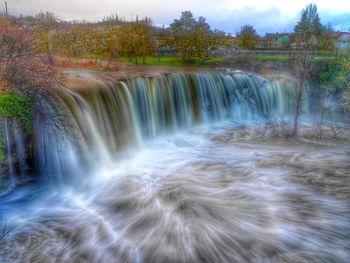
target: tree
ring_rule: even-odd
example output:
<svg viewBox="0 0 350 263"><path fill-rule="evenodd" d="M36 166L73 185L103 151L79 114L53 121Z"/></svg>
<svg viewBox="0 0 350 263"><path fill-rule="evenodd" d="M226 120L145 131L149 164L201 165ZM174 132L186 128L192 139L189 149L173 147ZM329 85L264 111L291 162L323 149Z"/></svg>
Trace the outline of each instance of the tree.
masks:
<svg viewBox="0 0 350 263"><path fill-rule="evenodd" d="M123 24L123 22L118 15L119 14L113 14L111 15L103 18L103 19L102 23L106 25L118 25Z"/></svg>
<svg viewBox="0 0 350 263"><path fill-rule="evenodd" d="M38 22L34 29L34 36L36 44L36 46L39 52L46 54L48 61L52 66L53 64L53 56L52 58L53 43L50 37L50 31L54 29L58 22L56 17L54 13L47 12L45 13L41 12L35 16L35 18Z"/></svg>
<svg viewBox="0 0 350 263"><path fill-rule="evenodd" d="M328 86L328 92L333 91L340 91L342 94L342 98L341 109L345 115L346 119L350 120L350 60L347 56L341 57L341 56L337 59L340 66L339 68L338 68L336 76Z"/></svg>
<svg viewBox="0 0 350 263"><path fill-rule="evenodd" d="M318 43L322 36L323 27L320 20L317 10L317 6L314 4L310 4L302 11L301 18L298 22L294 29L297 39L300 48L304 48L313 51L316 47Z"/></svg>
<svg viewBox="0 0 350 263"><path fill-rule="evenodd" d="M42 10L39 14L35 15L35 20L40 23L55 23L57 22L57 18L55 14L51 12L42 12Z"/></svg>
<svg viewBox="0 0 350 263"><path fill-rule="evenodd" d="M96 64L98 59L106 55L107 53L106 37L107 35L105 31L102 31L98 29L91 28L87 28L85 37L86 39L85 44L86 42L86 53L94 59Z"/></svg>
<svg viewBox="0 0 350 263"><path fill-rule="evenodd" d="M253 26L249 25L245 25L243 26L242 26L239 33L238 32L238 37L240 41L240 46L247 49L255 49L256 46L258 42L258 36L256 31Z"/></svg>
<svg viewBox="0 0 350 263"><path fill-rule="evenodd" d="M113 57L117 57L119 55L118 52L120 49L120 41L119 43L120 32L119 27L111 25L107 25L104 29L104 42L106 55L107 55L110 61L111 61Z"/></svg>
<svg viewBox="0 0 350 263"><path fill-rule="evenodd" d="M194 30L195 44L195 49L196 57L202 60L204 60L209 57L210 53L211 45L215 43L213 41L212 43L213 35L209 25L204 17L199 17Z"/></svg>
<svg viewBox="0 0 350 263"><path fill-rule="evenodd" d="M336 31L332 25L333 24L328 23L326 26L322 26L321 28L322 32L322 37L321 37L318 39L317 48L319 50L330 52L334 50L335 41L337 41L334 38L330 37L330 34Z"/></svg>
<svg viewBox="0 0 350 263"><path fill-rule="evenodd" d="M208 58L211 44L213 44L212 40L213 34L209 26L204 17L199 17L197 22L193 15L190 11L182 12L180 19L175 19L173 23L170 26L172 44L177 50L178 54L182 57L183 61L188 62L193 62L194 59L198 58L202 60Z"/></svg>
<svg viewBox="0 0 350 263"><path fill-rule="evenodd" d="M194 35L193 35L196 24L196 21L193 15L190 11L182 12L180 19L175 19L173 23L170 26L171 35L172 39L172 43L175 48L180 56L182 57L183 61L187 62L191 62L195 57Z"/></svg>
<svg viewBox="0 0 350 263"><path fill-rule="evenodd" d="M315 54L316 49L318 42L321 37L322 31L322 27L319 16L317 12L317 5L310 4L302 11L301 18L295 27L295 34L297 38L299 49L294 59L294 63L295 67L296 75L299 79L299 83L296 90L295 97L295 102L294 123L293 134L297 136L298 130L298 125L300 116L302 112L303 102L305 94L305 88L309 79L312 68L312 61Z"/></svg>
<svg viewBox="0 0 350 263"><path fill-rule="evenodd" d="M51 90L54 86L56 82L55 74L51 67L43 62L41 56L36 51L34 42L31 33L23 30L10 21L0 21L0 88L1 92L0 105L0 117L10 121L15 120L22 125L22 130L26 136L30 134L32 127L33 113L33 109L38 106L42 97L51 94ZM0 156L4 156L0 148ZM11 161L10 157L6 160ZM34 111L37 114L39 110Z"/></svg>
<svg viewBox="0 0 350 263"><path fill-rule="evenodd" d="M57 53L61 55L65 56L69 58L81 58L88 54L88 50L91 46L88 41L88 37L89 33L87 29L84 25L74 25L69 28L61 30L55 33L53 37L53 45Z"/></svg>
<svg viewBox="0 0 350 263"><path fill-rule="evenodd" d="M218 48L223 47L226 49L226 55L228 51L233 48L233 40L232 36L226 34L225 32L217 30L214 30L212 34L210 50L211 51L217 50Z"/></svg>
<svg viewBox="0 0 350 263"><path fill-rule="evenodd" d="M118 33L118 40L120 52L125 56L130 58L135 57L137 63L137 57L142 57L144 64L147 55L153 54L153 45L151 37L151 30L150 26L140 22L136 22L132 23L126 24L122 26Z"/></svg>
<svg viewBox="0 0 350 263"><path fill-rule="evenodd" d="M3 89L11 90L21 94L28 98L33 98L37 95L38 91L48 89L53 87L55 79L55 75L51 67L45 64L38 53L36 52L31 32L25 31L15 25L10 21L0 21L0 69L1 85Z"/></svg>

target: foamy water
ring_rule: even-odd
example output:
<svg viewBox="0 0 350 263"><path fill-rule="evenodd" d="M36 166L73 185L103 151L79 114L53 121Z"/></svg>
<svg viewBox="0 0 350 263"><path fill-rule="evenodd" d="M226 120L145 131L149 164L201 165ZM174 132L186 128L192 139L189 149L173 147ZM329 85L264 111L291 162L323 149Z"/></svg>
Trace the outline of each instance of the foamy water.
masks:
<svg viewBox="0 0 350 263"><path fill-rule="evenodd" d="M19 209L15 208L3 214L15 228L8 236L0 249L0 261L7 262L348 262L350 255L350 189L349 164L350 146L342 144L321 144L302 141L297 142L278 139L259 141L255 137L239 136L240 130L227 123L210 127L200 127L175 135L161 137L145 143L141 148L120 154L112 164L98 169L80 186L51 191Z"/></svg>

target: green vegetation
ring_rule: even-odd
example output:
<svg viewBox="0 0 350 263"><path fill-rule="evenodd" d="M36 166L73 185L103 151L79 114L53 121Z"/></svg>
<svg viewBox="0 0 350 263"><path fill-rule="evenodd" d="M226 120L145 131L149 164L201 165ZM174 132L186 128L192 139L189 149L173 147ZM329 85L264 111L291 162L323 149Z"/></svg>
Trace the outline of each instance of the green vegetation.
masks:
<svg viewBox="0 0 350 263"><path fill-rule="evenodd" d="M27 132L30 133L32 129L32 121L31 108L31 104L29 100L23 97L16 95L13 93L6 92L4 93L0 93L0 117L4 118L14 118L20 121L24 126ZM4 160L5 156L4 150L4 134L3 127L1 127L0 132L0 164Z"/></svg>
<svg viewBox="0 0 350 263"><path fill-rule="evenodd" d="M282 62L287 61L291 58L287 55L256 55L251 57L253 58L253 59L261 61L269 61ZM312 63L325 62L331 62L336 60L337 58L334 56L316 56L312 58Z"/></svg>
<svg viewBox="0 0 350 263"><path fill-rule="evenodd" d="M256 31L253 26L249 25L245 25L243 26L242 26L239 33L238 32L238 36L240 40L240 47L247 49L254 49L256 46L258 42L258 36Z"/></svg>
<svg viewBox="0 0 350 263"><path fill-rule="evenodd" d="M292 50L293 52L309 50L313 56L320 51L330 53L335 52L335 45L339 39L330 33L335 31L331 25L324 26L317 12L317 5L310 4L302 12L300 19L295 27L294 32L288 32L281 34L268 34L264 37L260 37L253 25L243 25L235 36L219 30L211 28L205 17L197 17L190 11L185 11L167 27L160 27L153 24L150 18L136 19L128 21L115 14L96 22L68 22L58 19L55 14L48 12L41 12L35 16L18 17L14 21L18 26L31 28L30 34L37 50L48 64L67 67L79 65L73 60L88 58L92 60L86 66L99 66L99 60L134 62L140 64L179 66L194 64L194 66L210 64L213 56L224 56L233 55L235 50L240 49L254 50L258 49L271 51L284 50ZM266 55L253 58L262 61L285 61L289 59L284 56ZM168 59L161 56L170 56ZM178 59L173 57L181 58L182 62ZM144 59L149 61L144 63ZM159 61L158 56L162 57Z"/></svg>
<svg viewBox="0 0 350 263"><path fill-rule="evenodd" d="M310 79L310 75L312 74L313 60L315 57L318 46L317 45L319 41L322 37L322 26L317 10L317 6L313 4L309 4L302 12L301 17L294 29L296 40L297 47L299 48L293 59L294 69L294 73L296 77L300 80L295 90L295 106L293 130L293 134L297 135L299 127L299 120L302 110L304 102L304 98L306 91L306 87L307 83Z"/></svg>
<svg viewBox="0 0 350 263"><path fill-rule="evenodd" d="M332 79L330 79L326 87L326 89L328 93L334 90L335 91L340 91L342 95L341 109L345 117L345 118L350 119L350 61L349 57L343 57L338 60L339 66L333 70L332 69L333 74Z"/></svg>
<svg viewBox="0 0 350 263"><path fill-rule="evenodd" d="M24 17L22 21L18 20L19 24L24 23L32 25L33 31L33 38L37 51L46 57L48 62L52 65L55 61L55 57L76 58L84 58L89 57L96 62L101 56L110 61L120 58L126 57L141 63L149 56L158 56L167 55L179 57L188 64L201 64L200 59L205 64L208 59L212 56L214 51L224 47L228 49L232 48L234 42L232 36L221 31L211 29L209 25L204 17L195 18L193 14L189 11L184 11L179 19L175 19L169 28L161 28L153 26L152 22L149 18L133 21L121 21L117 15L105 18L102 22L92 23L74 23L70 24L58 20L54 14L48 12L40 14L34 17ZM170 62L166 61L166 65L182 65L185 63ZM153 64L158 64L163 65L163 63L150 62Z"/></svg>
<svg viewBox="0 0 350 263"><path fill-rule="evenodd" d="M322 60L318 60L316 61L319 66L323 67L318 73L313 75L311 81L319 85L335 86L341 90L345 90L349 89L350 79L350 57L334 57L327 60L326 59Z"/></svg>
<svg viewBox="0 0 350 263"><path fill-rule="evenodd" d="M27 131L27 132L31 132L32 126L31 103L29 100L23 97L16 95L13 93L4 92L6 93L0 93L0 116L2 117L13 118L17 119L23 124Z"/></svg>
<svg viewBox="0 0 350 263"><path fill-rule="evenodd" d="M315 93L322 98L326 98L328 96L332 94L339 94L341 99L339 104L339 108L343 115L346 119L350 119L350 58L345 56L337 57L331 61L327 61L319 62L316 65L317 70L311 75L311 80L316 88L314 90ZM328 110L323 107L323 111Z"/></svg>
<svg viewBox="0 0 350 263"><path fill-rule="evenodd" d="M340 62L339 64L339 61L333 61L332 63L330 62L326 64L324 69L319 72L319 73L312 76L312 81L317 84L322 85L328 84L335 80L340 71L342 66Z"/></svg>
<svg viewBox="0 0 350 263"><path fill-rule="evenodd" d="M317 62L323 63L321 62L328 63L333 63L333 61L337 60L337 57L335 56L315 56L314 58L313 56L312 63L319 63Z"/></svg>
<svg viewBox="0 0 350 263"><path fill-rule="evenodd" d="M176 52L178 56L182 58L182 60L188 64L195 64L199 60L206 61L211 55L211 51L216 50L220 46L225 46L227 43L227 38L226 33L216 30L212 30L204 17L200 17L196 20L193 14L189 11L184 11L179 19L175 19L169 28L169 38L165 43L172 47Z"/></svg>
<svg viewBox="0 0 350 263"><path fill-rule="evenodd" d="M146 56L144 62L145 65L152 65L173 66L203 66L212 64L218 62L222 61L222 58L213 57L203 61L202 59L194 59L192 63L189 64L185 62L182 58L178 57L170 57L164 56L160 57L152 56ZM136 58L130 59L126 57L122 57L117 60L124 62L139 64L143 63L141 58Z"/></svg>

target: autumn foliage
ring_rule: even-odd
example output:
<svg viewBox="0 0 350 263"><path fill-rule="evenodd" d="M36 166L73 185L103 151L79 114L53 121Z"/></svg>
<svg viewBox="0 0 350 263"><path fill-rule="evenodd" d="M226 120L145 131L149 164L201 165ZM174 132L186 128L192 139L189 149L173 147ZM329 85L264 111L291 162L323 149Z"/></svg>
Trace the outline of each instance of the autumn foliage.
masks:
<svg viewBox="0 0 350 263"><path fill-rule="evenodd" d="M32 32L23 29L16 24L15 21L9 20L0 20L0 64L1 90L11 90L31 98L39 90L49 89L53 87L55 80L55 75L51 67L44 62L40 54L38 54L35 48Z"/></svg>

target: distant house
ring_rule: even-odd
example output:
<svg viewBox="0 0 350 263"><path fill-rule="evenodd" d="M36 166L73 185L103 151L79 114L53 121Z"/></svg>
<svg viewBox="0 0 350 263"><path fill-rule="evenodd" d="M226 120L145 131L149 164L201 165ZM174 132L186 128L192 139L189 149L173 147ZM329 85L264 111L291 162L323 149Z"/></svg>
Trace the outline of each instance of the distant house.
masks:
<svg viewBox="0 0 350 263"><path fill-rule="evenodd" d="M259 36L258 38L258 42L256 47L259 51L260 48L260 50L262 49L266 49L265 39L266 38L262 37Z"/></svg>
<svg viewBox="0 0 350 263"><path fill-rule="evenodd" d="M240 40L238 37L230 35L227 35L223 44L222 44L215 49L213 50L211 50L211 56L216 56L221 57L231 55L237 50L239 49L240 41Z"/></svg>
<svg viewBox="0 0 350 263"><path fill-rule="evenodd" d="M350 54L350 33L348 32L328 32L324 33L323 37L326 41L326 43L330 43L329 44L335 53L340 54Z"/></svg>
<svg viewBox="0 0 350 263"><path fill-rule="evenodd" d="M343 54L350 55L350 33L346 32L342 32L337 39L334 44L335 51L339 54Z"/></svg>
<svg viewBox="0 0 350 263"><path fill-rule="evenodd" d="M293 37L292 36L290 33L267 33L262 39L262 44L259 45L262 46L266 49L285 49L290 48L290 45Z"/></svg>
<svg viewBox="0 0 350 263"><path fill-rule="evenodd" d="M156 50L156 54L154 55L161 56L176 56L177 54L177 50L175 48L168 45L160 47Z"/></svg>

